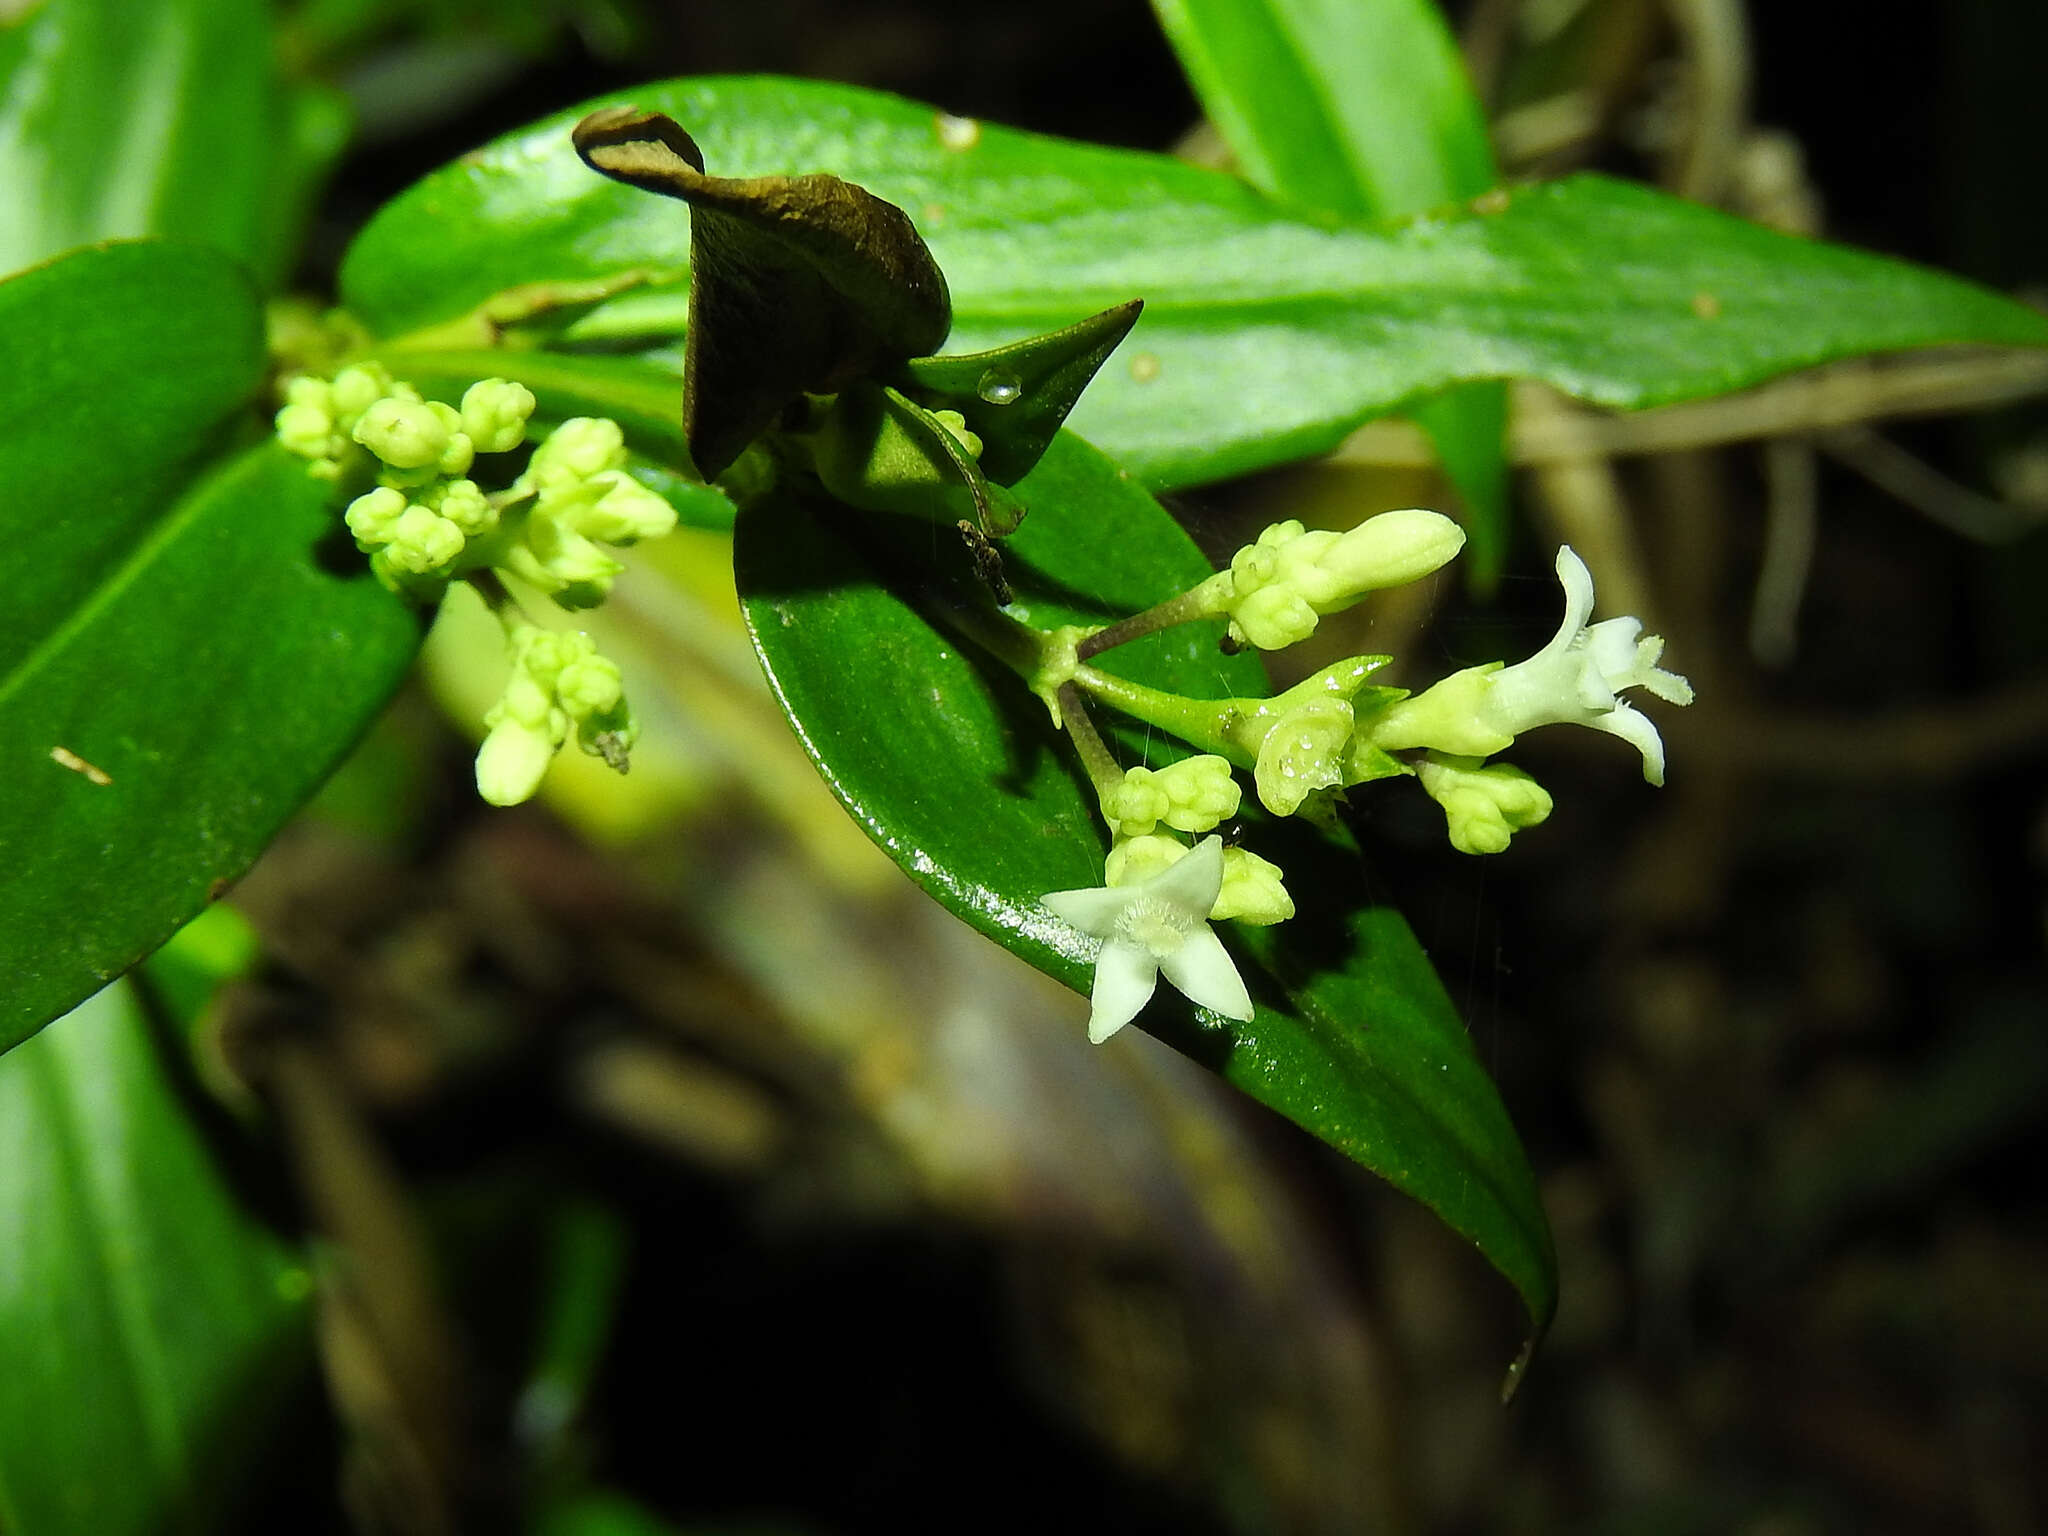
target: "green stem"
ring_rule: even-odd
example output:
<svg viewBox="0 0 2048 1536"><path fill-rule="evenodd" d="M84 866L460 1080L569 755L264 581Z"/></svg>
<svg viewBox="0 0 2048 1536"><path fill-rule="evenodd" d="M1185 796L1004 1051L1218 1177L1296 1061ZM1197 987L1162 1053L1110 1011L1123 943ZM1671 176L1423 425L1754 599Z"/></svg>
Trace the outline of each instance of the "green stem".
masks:
<svg viewBox="0 0 2048 1536"><path fill-rule="evenodd" d="M1245 715L1238 701L1197 700L1166 692L1084 666L1075 671L1072 682L1094 698L1144 722L1174 734L1200 750L1221 756L1240 767L1251 768L1257 759L1234 739L1233 731Z"/></svg>
<svg viewBox="0 0 2048 1536"><path fill-rule="evenodd" d="M1223 572L1149 609L1096 631L1081 642L1077 649L1078 658L1084 661L1107 650L1168 628L1213 616L1222 610L1217 598L1229 596L1229 573Z"/></svg>
<svg viewBox="0 0 2048 1536"><path fill-rule="evenodd" d="M1078 689L1070 682L1056 690L1062 721L1095 789L1098 800L1106 802L1121 784L1125 775L1094 725Z"/></svg>
<svg viewBox="0 0 2048 1536"><path fill-rule="evenodd" d="M532 622L516 598L505 585L494 569L485 567L465 572L462 577L477 593L485 604L499 620L508 637L518 624Z"/></svg>

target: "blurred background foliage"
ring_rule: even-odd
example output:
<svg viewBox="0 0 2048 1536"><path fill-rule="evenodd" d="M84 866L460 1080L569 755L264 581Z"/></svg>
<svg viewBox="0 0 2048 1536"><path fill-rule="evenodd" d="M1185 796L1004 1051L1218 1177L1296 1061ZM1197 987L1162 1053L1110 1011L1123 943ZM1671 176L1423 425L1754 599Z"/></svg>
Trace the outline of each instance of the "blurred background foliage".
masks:
<svg viewBox="0 0 2048 1536"><path fill-rule="evenodd" d="M556 770L545 806L489 811L468 787L473 678L497 677L497 634L452 602L413 689L233 898L263 959L180 1032L151 1034L249 1207L303 1249L278 1275L264 1391L297 1369L289 1406L237 1420L231 1503L247 1530L829 1533L944 1528L1221 1532L2032 1532L2048 1521L2048 1228L2032 1174L2048 1077L2048 605L2048 426L2040 367L1963 356L1852 371L1617 423L1518 388L1512 436L1519 532L1497 600L1478 605L1449 584L1329 635L1330 652L1393 650L1425 677L1541 642L1555 620L1546 549L1569 539L1700 687L1699 705L1667 720L1672 787L1645 792L1625 755L1544 734L1525 744L1558 814L1495 861L1449 855L1431 806L1390 796L1358 880L1408 913L1461 1005L1532 1152L1561 1248L1564 1310L1517 1402L1496 1402L1519 1322L1506 1290L1430 1216L1135 1032L1090 1049L1083 1004L926 903L839 813L788 739L739 628L723 537L693 531L648 548L600 619L649 729L627 781ZM1857 10L1705 0L1476 0L1452 9L1511 177L1592 166L2018 290L2048 283L2048 213L2038 195L2048 14L2033 0ZM384 198L485 138L597 92L669 75L760 70L860 82L1022 127L1210 158L1220 154L1142 0L689 5L642 0L309 0L278 12L285 67L354 123L289 288L323 295L345 242ZM1446 502L1412 428L1378 423L1327 462L1181 498L1175 509L1215 552L1282 515L1342 526L1383 507ZM144 987L162 1021L205 995L173 950ZM1885 421L1904 400L1978 414Z"/></svg>

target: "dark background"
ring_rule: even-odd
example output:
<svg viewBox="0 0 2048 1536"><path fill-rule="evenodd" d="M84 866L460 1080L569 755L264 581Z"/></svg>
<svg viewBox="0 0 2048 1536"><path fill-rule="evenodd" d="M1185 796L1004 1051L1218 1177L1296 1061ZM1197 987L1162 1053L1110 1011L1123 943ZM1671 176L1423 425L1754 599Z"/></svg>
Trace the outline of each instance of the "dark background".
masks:
<svg viewBox="0 0 2048 1536"><path fill-rule="evenodd" d="M432 1226L465 1375L464 1523L506 1529L590 1484L617 1488L684 1530L1861 1532L2043 1529L2048 1243L2037 1187L2048 1051L2045 533L1973 544L1823 458L1816 558L1791 661L1764 668L1744 645L1766 484L1754 444L1621 468L1672 665L1702 684L1701 704L1667 723L1673 786L1652 795L1615 743L1537 739L1525 758L1557 795L1554 821L1484 865L1449 853L1428 817L1391 812L1372 824L1370 889L1406 910L1460 1001L1542 1177L1563 1260L1564 1313L1517 1402L1494 1401L1518 1322L1502 1286L1426 1217L1287 1127L1149 1058L1102 1093L1101 1113L1168 1127L1142 1158L1086 1115L1060 1124L1069 1156L1114 1189L1082 1195L1039 1170L964 1200L903 1169L879 1091L779 1016L777 992L676 916L666 860L751 868L755 835L711 817L657 850L602 860L545 812L484 813L461 792L465 753L416 701L399 715L429 778L420 823L369 852L309 832L286 842L249 889L272 939L292 893L315 891L353 965L375 971L421 926L456 931L448 985L479 1023L466 1047L424 1028L365 1053L345 1005L328 1024L351 1085ZM357 101L362 133L316 223L301 286L325 292L346 239L386 196L485 138L596 93L675 74L770 71L866 83L1005 124L1156 150L1174 146L1198 111L1146 7L1138 3L656 5L541 10L439 6L317 58ZM2041 195L2048 10L2031 0L1885 6L1753 5L1753 120L1796 137L1832 236L2016 289L2048 287L2048 218ZM647 1040L767 1103L782 1134L770 1156L730 1159L589 1113L567 1088L601 1046ZM1606 128L1561 162L1656 178L1631 121L1666 88L1676 45L1658 6L1595 0L1559 43L1504 74L1501 104L1577 79L1610 93ZM563 1211L586 1211L626 1252L570 1432L524 1436L517 1416ZM1543 520L1527 514L1497 606L1446 594L1422 654L1461 665L1546 636L1554 614ZM1987 495L2043 430L2037 406L1883 428L1893 442ZM360 1450L338 1419L314 1408L257 1514L299 1527ZM1286 477L1182 499L1197 534L1218 543L1300 486ZM561 963L536 970L478 936L477 879L495 882ZM669 957L669 980L621 983L591 934L625 911ZM1261 1204L1271 1230L1235 1241L1230 1200Z"/></svg>

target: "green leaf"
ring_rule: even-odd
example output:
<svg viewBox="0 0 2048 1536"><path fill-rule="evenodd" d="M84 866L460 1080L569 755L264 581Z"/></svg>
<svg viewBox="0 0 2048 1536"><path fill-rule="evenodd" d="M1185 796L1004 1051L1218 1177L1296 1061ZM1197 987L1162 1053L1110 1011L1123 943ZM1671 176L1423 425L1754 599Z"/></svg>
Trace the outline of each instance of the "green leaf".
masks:
<svg viewBox="0 0 2048 1536"><path fill-rule="evenodd" d="M420 639L420 616L376 583L341 530L329 490L283 450L267 443L235 459L170 506L146 534L110 556L95 553L90 588L32 652L0 674L0 847L7 851L10 877L0 889L0 1050L13 1045L144 956L238 876L333 767L402 679Z"/></svg>
<svg viewBox="0 0 2048 1536"><path fill-rule="evenodd" d="M1105 841L1090 789L1041 702L982 652L936 632L871 559L877 520L783 494L743 510L736 528L735 566L758 651L805 748L849 812L923 888L965 920L1078 991L1090 985L1089 943L1038 903L1044 892L1100 885ZM1397 911L1374 906L1347 920L1339 898L1327 922L1310 913L1277 929L1237 935L1284 983L1248 976L1260 1008L1249 1025L1208 1025L1166 987L1141 1016L1143 1026L1421 1200L1470 1240L1519 1289L1539 1333L1555 1304L1554 1260L1532 1177L1508 1119L1428 961ZM1017 490L1030 513L1003 551L1020 612L1035 626L1102 621L1146 606L1205 577L1211 568L1165 512L1110 460L1064 433ZM1214 698L1267 691L1256 657L1219 653L1220 623L1181 627L1106 654L1101 665L1141 682ZM1261 829L1290 849L1281 859L1307 904L1359 886L1360 866L1289 824ZM1128 761L1143 751L1150 733L1138 726L1118 733Z"/></svg>
<svg viewBox="0 0 2048 1536"><path fill-rule="evenodd" d="M257 266L270 278L282 274L285 229L273 208L279 179L293 167L314 169L287 148L305 143L299 111L284 101L273 80L269 7L260 0L46 0L0 36L0 185L8 188L9 216L0 223L0 272L10 272L66 249L103 239L158 234L208 242Z"/></svg>
<svg viewBox="0 0 2048 1536"><path fill-rule="evenodd" d="M269 1445L278 1402L311 1357L306 1301L310 1280L290 1249L239 1208L125 983L104 992L0 1062L0 1358L7 1361L8 1386L0 1394L0 1529L36 1536L133 1536L214 1532Z"/></svg>
<svg viewBox="0 0 2048 1536"><path fill-rule="evenodd" d="M97 580L141 540L168 502L214 451L259 384L263 367L262 317L255 293L231 260L201 247L146 241L80 251L0 282L0 510L0 541L7 573L7 602L0 610L0 679L87 600Z"/></svg>
<svg viewBox="0 0 2048 1536"><path fill-rule="evenodd" d="M1206 112L1231 149L1246 180L1270 195L1325 211L1361 218L1416 211L1481 193L1497 181L1485 120L1445 23L1431 0L1153 0L1153 7Z"/></svg>
<svg viewBox="0 0 2048 1536"><path fill-rule="evenodd" d="M1441 13L1430 0L1156 0L1153 6L1204 107L1252 183L1274 197L1357 219L1412 214L1481 195L1498 181L1484 114ZM1506 544L1505 388L1482 384L1465 386L1422 403L1411 413L1431 438L1463 504L1469 531L1467 578L1485 590L1498 578Z"/></svg>
<svg viewBox="0 0 2048 1536"><path fill-rule="evenodd" d="M1074 425L1153 485L1191 484L1326 450L1362 420L1462 381L1533 376L1595 403L1632 408L1727 392L1794 369L1864 352L1955 342L2048 345L2048 318L1953 278L1830 245L1783 236L1637 186L1586 175L1385 227L1276 206L1234 178L1155 156L981 126L971 134L919 104L843 86L752 78L675 81L636 89L634 100L690 124L710 161L737 174L823 170L859 182L912 214L945 272L954 299L954 349L990 348L1138 297L1146 317L1076 408ZM590 282L630 268L672 268L688 237L686 209L665 209L582 168L567 139L580 108L507 136L432 175L387 206L348 252L342 275L344 300L380 335L395 335L467 314L499 291L534 282ZM612 344L629 343L653 293L619 305ZM591 343L607 337L601 309L576 328Z"/></svg>

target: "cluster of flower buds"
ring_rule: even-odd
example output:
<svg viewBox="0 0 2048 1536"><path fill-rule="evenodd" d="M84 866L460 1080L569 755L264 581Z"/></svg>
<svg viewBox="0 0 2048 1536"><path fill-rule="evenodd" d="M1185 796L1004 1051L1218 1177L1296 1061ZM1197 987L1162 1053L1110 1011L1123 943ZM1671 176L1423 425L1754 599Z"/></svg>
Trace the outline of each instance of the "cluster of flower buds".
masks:
<svg viewBox="0 0 2048 1536"><path fill-rule="evenodd" d="M1566 602L1561 628L1537 654L1511 667L1498 662L1464 670L1419 693L1369 683L1387 656L1347 657L1273 697L1194 700L1125 684L1084 664L1088 634L1070 630L1042 636L1043 662L1031 686L1054 704L1063 689L1078 689L1187 741L1201 753L1160 769L1114 770L1099 738L1082 744L1112 839L1102 889L1049 894L1046 906L1101 942L1089 1034L1104 1040L1137 1014L1162 973L1195 1002L1227 1017L1249 1019L1251 1002L1208 922L1223 919L1269 925L1294 915L1277 866L1215 836L1187 843L1237 814L1242 797L1231 768L1248 768L1260 804L1272 815L1326 817L1336 795L1375 779L1411 776L1443 810L1452 846L1468 854L1502 853L1515 833L1547 819L1552 797L1523 770L1491 759L1525 731L1556 723L1581 724L1619 736L1639 749L1648 782L1663 783L1664 750L1655 726L1621 696L1635 687L1680 706L1692 700L1687 680L1658 667L1663 644L1629 616L1592 624L1593 581L1582 559L1563 546L1555 564ZM1116 628L1120 640L1199 617L1227 617L1232 640L1267 650L1291 645L1311 634L1321 617L1434 571L1461 549L1463 533L1441 515L1419 509L1381 514L1344 533L1309 532L1291 521L1269 527L1214 577ZM1083 709L1061 716L1083 735L1094 735Z"/></svg>
<svg viewBox="0 0 2048 1536"><path fill-rule="evenodd" d="M352 489L374 480L347 504L344 521L381 581L419 602L436 602L456 579L467 579L505 622L513 668L504 695L484 719L488 734L476 760L479 791L492 804L514 804L534 794L553 755L574 730L580 745L623 772L637 729L624 699L619 670L583 635L545 631L525 622L503 578L510 578L574 611L603 603L623 566L600 546L623 546L671 532L677 519L672 505L632 476L619 425L602 417L565 420L533 448L521 472L493 492L469 478L480 455L508 455L524 446L536 400L524 386L498 378L473 382L454 405L435 400L371 362L342 369L331 381L307 376L292 380L274 424L281 444L310 461L310 474Z"/></svg>
<svg viewBox="0 0 2048 1536"><path fill-rule="evenodd" d="M1237 814L1242 794L1224 757L1204 753L1155 770L1135 766L1102 788L1101 806L1114 838L1106 863L1106 884L1112 888L1144 884L1181 860L1189 851L1189 844L1159 826L1194 835L1205 834ZM1221 883L1208 915L1266 925L1293 916L1293 903L1281 883L1279 868L1247 850L1234 846L1223 849Z"/></svg>
<svg viewBox="0 0 2048 1536"><path fill-rule="evenodd" d="M543 630L528 624L513 625L509 634L512 668L504 693L483 719L488 732L476 759L476 779L482 799L499 806L520 803L534 795L549 763L574 728L581 749L621 768L639 730L625 698L619 665L598 653L588 635Z"/></svg>
<svg viewBox="0 0 2048 1536"><path fill-rule="evenodd" d="M508 543L498 563L515 576L551 596L557 604L570 609L595 607L603 601L623 566L598 545L626 546L671 532L677 519L673 506L626 471L627 455L620 426L607 418L573 418L564 422L536 448L526 471L512 486L513 499L531 498L516 541Z"/></svg>

